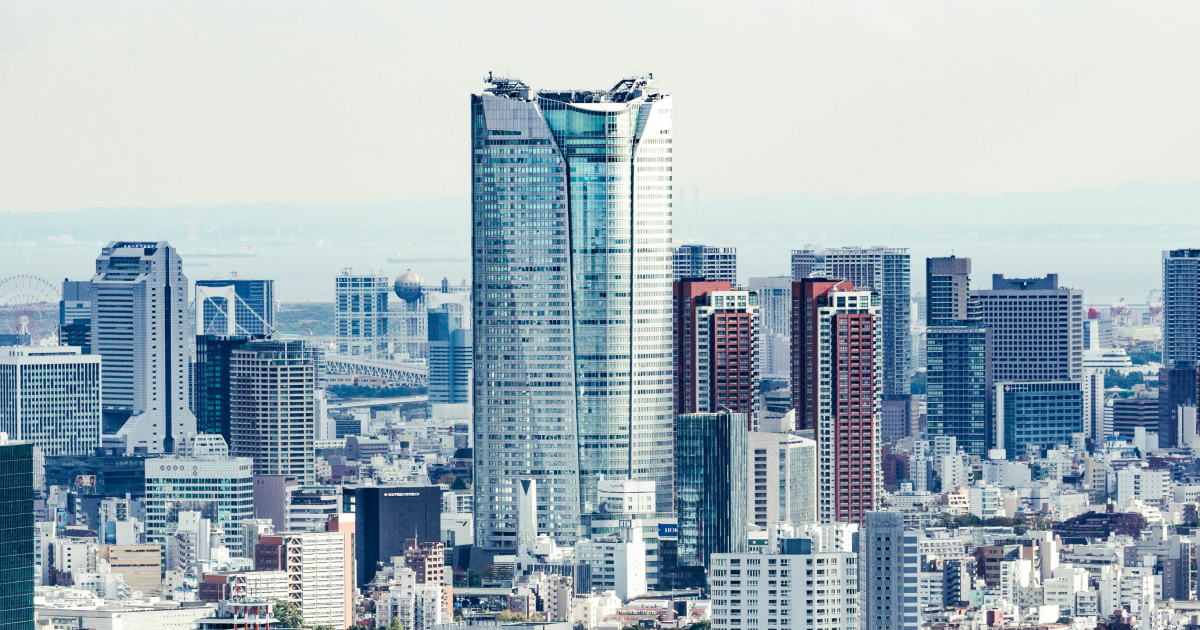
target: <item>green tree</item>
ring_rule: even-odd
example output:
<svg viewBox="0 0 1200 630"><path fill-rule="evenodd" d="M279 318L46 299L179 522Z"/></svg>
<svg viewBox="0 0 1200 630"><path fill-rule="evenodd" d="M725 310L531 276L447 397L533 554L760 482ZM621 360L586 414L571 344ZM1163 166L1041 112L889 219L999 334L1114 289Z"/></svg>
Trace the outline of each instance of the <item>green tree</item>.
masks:
<svg viewBox="0 0 1200 630"><path fill-rule="evenodd" d="M273 615L278 621L278 628L304 628L304 621L299 607L293 602L277 599L274 603Z"/></svg>
<svg viewBox="0 0 1200 630"><path fill-rule="evenodd" d="M388 626L387 625L387 630L403 630L403 627L398 615L397 616L393 616Z"/></svg>
<svg viewBox="0 0 1200 630"><path fill-rule="evenodd" d="M524 613L520 613L509 611L501 611L496 617L497 621L506 622L524 622L529 620Z"/></svg>
<svg viewBox="0 0 1200 630"><path fill-rule="evenodd" d="M452 487L457 480L456 476L452 474L444 474L437 480L436 484L444 484Z"/></svg>
<svg viewBox="0 0 1200 630"><path fill-rule="evenodd" d="M312 630L334 630L336 629L332 626L328 625L320 625L313 628L315 629Z"/></svg>
<svg viewBox="0 0 1200 630"><path fill-rule="evenodd" d="M456 477L454 481L451 485L451 490L467 490L468 486L465 481L461 478Z"/></svg>
<svg viewBox="0 0 1200 630"><path fill-rule="evenodd" d="M474 569L468 569L468 586L473 588L482 586L482 575Z"/></svg>
<svg viewBox="0 0 1200 630"><path fill-rule="evenodd" d="M702 621L691 624L686 630L711 630L711 622L706 620L707 621Z"/></svg>

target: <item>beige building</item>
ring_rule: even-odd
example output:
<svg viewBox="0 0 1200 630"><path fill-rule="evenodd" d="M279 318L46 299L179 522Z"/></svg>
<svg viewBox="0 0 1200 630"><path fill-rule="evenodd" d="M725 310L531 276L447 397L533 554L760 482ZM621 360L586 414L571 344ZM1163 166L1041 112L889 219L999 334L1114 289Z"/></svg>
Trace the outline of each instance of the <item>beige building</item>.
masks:
<svg viewBox="0 0 1200 630"><path fill-rule="evenodd" d="M161 584L163 568L161 547L155 543L144 545L107 545L100 547L100 562L106 562L110 568L111 572L120 574L126 583L136 591L148 592L157 590Z"/></svg>

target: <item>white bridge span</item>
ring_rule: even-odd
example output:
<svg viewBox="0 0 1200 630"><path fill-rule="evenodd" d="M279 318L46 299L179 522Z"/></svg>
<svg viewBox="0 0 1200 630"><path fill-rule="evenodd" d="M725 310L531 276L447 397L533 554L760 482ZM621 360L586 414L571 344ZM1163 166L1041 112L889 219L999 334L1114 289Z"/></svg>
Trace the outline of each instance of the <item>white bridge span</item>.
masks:
<svg viewBox="0 0 1200 630"><path fill-rule="evenodd" d="M339 355L326 355L326 361L327 372L335 374L350 374L358 376L371 376L385 379L396 385L418 387L428 387L428 370L424 365L401 363L358 357Z"/></svg>

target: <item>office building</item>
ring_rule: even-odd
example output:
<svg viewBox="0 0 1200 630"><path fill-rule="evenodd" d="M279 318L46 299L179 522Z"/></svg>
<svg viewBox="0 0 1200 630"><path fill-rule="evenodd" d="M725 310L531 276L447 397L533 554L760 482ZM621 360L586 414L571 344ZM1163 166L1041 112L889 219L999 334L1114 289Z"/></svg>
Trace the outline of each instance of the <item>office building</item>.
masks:
<svg viewBox="0 0 1200 630"><path fill-rule="evenodd" d="M124 580L132 589L148 594L159 590L162 580L163 567L162 548L156 544L119 544L115 545L100 545L98 559L107 563L112 573L120 574Z"/></svg>
<svg viewBox="0 0 1200 630"><path fill-rule="evenodd" d="M994 448L1003 448L1009 459L1015 459L1022 455L1041 456L1040 450L1060 444L1071 444L1073 434L1083 433L1084 401L1083 381L1058 381L1054 382L996 382L995 387L995 432L997 441Z"/></svg>
<svg viewBox="0 0 1200 630"><path fill-rule="evenodd" d="M1150 428L1157 431L1159 436L1159 447L1166 448L1180 446L1180 436L1176 435L1178 413L1181 407L1197 407L1197 392L1200 381L1197 377L1200 366L1184 361L1179 361L1171 365L1159 369L1158 378L1158 426Z"/></svg>
<svg viewBox="0 0 1200 630"><path fill-rule="evenodd" d="M895 512L871 512L867 514L859 546L859 563L861 596L865 605L862 614L866 621L863 630L918 630L922 623L917 598L918 586L915 578L921 565L919 551L921 531L906 528L902 514Z"/></svg>
<svg viewBox="0 0 1200 630"><path fill-rule="evenodd" d="M190 410L191 400L189 373L190 350L188 278L182 273L182 261L175 249L165 242L110 242L96 259L96 272L91 281L92 309L91 352L102 356L102 389L103 431L105 445L123 446L127 454L155 454L173 452L176 442L195 430L195 418Z"/></svg>
<svg viewBox="0 0 1200 630"><path fill-rule="evenodd" d="M10 440L7 434L0 432L0 547L3 557L3 566L0 572L0 630L31 630L35 627L34 600L35 575L33 456L32 443Z"/></svg>
<svg viewBox="0 0 1200 630"><path fill-rule="evenodd" d="M428 310L428 333L429 377L428 394L430 404L468 404L471 400L471 375L473 366L471 330L463 330L459 324L462 318L457 318L446 306Z"/></svg>
<svg viewBox="0 0 1200 630"><path fill-rule="evenodd" d="M1106 419L1105 372L1100 370L1085 369L1083 382L1084 386L1084 429L1085 437L1090 438L1097 444L1102 443L1112 432L1112 428Z"/></svg>
<svg viewBox="0 0 1200 630"><path fill-rule="evenodd" d="M761 369L763 376L786 377L790 376L791 294L792 279L788 276L777 277L750 277L749 282L749 289L757 293L762 324L760 329Z"/></svg>
<svg viewBox="0 0 1200 630"><path fill-rule="evenodd" d="M979 305L971 299L969 290L971 258L928 258L926 262L926 308L928 326L925 332L927 433L930 439L945 436L954 437L959 445L970 455L985 455L990 443L989 403L991 391L991 334L980 320Z"/></svg>
<svg viewBox="0 0 1200 630"><path fill-rule="evenodd" d="M387 359L388 355L387 337L389 332L388 302L392 284L387 276L372 274L353 274L351 269L344 269L336 279L335 308L335 341L338 354Z"/></svg>
<svg viewBox="0 0 1200 630"><path fill-rule="evenodd" d="M1036 382L1082 380L1083 328L1083 291L1058 286L1058 274L1048 274L1045 278L1019 279L1006 278L1000 274L993 274L992 289L971 291L971 297L978 301L983 325L990 330L992 351L992 382Z"/></svg>
<svg viewBox="0 0 1200 630"><path fill-rule="evenodd" d="M1137 427L1145 428L1149 433L1158 430L1160 426L1160 420L1159 411L1160 403L1158 399L1150 396L1137 396L1125 398L1119 396L1112 399L1112 434L1133 440Z"/></svg>
<svg viewBox="0 0 1200 630"><path fill-rule="evenodd" d="M920 401L918 395L906 395L884 396L881 404L880 423L881 440L884 444L893 443L905 437L921 435L920 426Z"/></svg>
<svg viewBox="0 0 1200 630"><path fill-rule="evenodd" d="M65 278L62 285L62 299L59 304L59 344L80 347L82 354L91 354L92 282L88 281L72 281Z"/></svg>
<svg viewBox="0 0 1200 630"><path fill-rule="evenodd" d="M669 510L673 502L672 434L673 412L672 356L671 97L658 92L647 78L636 77L603 91L533 91L519 80L493 78L484 93L472 96L474 297L476 381L474 399L477 545L490 551L515 548L516 515L507 509L521 479L535 478L539 485L538 530L565 544L574 544L581 510L594 511L601 476L655 481L660 509ZM604 161L596 159L597 147L604 147ZM541 190L520 190L531 183Z"/></svg>
<svg viewBox="0 0 1200 630"><path fill-rule="evenodd" d="M842 522L861 523L864 514L874 509L882 483L880 448L882 371L878 358L883 342L883 331L879 328L880 308L871 292L856 290L853 282L808 278L793 284L792 393L798 429L813 430L818 446L818 505L820 522Z"/></svg>
<svg viewBox="0 0 1200 630"><path fill-rule="evenodd" d="M573 558L576 564L589 566L592 587L603 590L614 590L619 598L624 601L643 596L647 593L646 544L643 538L643 521L636 519L624 521L614 534L581 541L576 545Z"/></svg>
<svg viewBox="0 0 1200 630"><path fill-rule="evenodd" d="M336 628L345 628L354 624L351 594L347 592L352 586L347 573L353 570L352 563L345 562L354 536L349 532L324 531L319 532L288 532L262 537L255 551L255 569L261 571L284 571L292 588L290 600L298 607L306 625L313 626L327 625Z"/></svg>
<svg viewBox="0 0 1200 630"><path fill-rule="evenodd" d="M178 524L179 511L197 511L224 532L224 543L233 555L247 557L253 552L244 545L242 521L254 518L253 493L253 462L250 458L224 456L222 449L187 457L169 456L145 460L145 538L147 543L167 544L168 535Z"/></svg>
<svg viewBox="0 0 1200 630"><path fill-rule="evenodd" d="M1163 362L1165 366L1195 366L1200 360L1200 249L1163 250L1162 284L1163 312Z"/></svg>
<svg viewBox="0 0 1200 630"><path fill-rule="evenodd" d="M737 260L736 247L721 247L696 244L694 245L682 245L674 249L674 278L676 282L689 279L696 280L728 282L732 288L737 286Z"/></svg>
<svg viewBox="0 0 1200 630"><path fill-rule="evenodd" d="M6 432L15 439L30 442L48 456L93 454L100 445L101 419L101 357L81 354L79 347L0 346L0 431Z"/></svg>
<svg viewBox="0 0 1200 630"><path fill-rule="evenodd" d="M740 413L710 413L684 414L677 416L676 434L678 441L676 456L679 533L677 560L678 566L708 566L712 553L744 552L748 537L748 448L748 415Z"/></svg>
<svg viewBox="0 0 1200 630"><path fill-rule="evenodd" d="M255 337L267 337L275 332L275 297L273 280L224 279L220 280L198 280L194 282L196 289L196 303L203 316L197 316L197 334L240 335ZM230 320L232 314L232 327Z"/></svg>
<svg viewBox="0 0 1200 630"><path fill-rule="evenodd" d="M231 453L236 457L253 458L255 475L294 475L303 485L315 482L316 387L323 355L321 350L302 341L254 340L231 352Z"/></svg>
<svg viewBox="0 0 1200 630"><path fill-rule="evenodd" d="M817 503L817 446L815 441L789 433L756 431L748 434L750 452L749 463L752 469L751 490L747 493L750 522L762 528L781 521L797 524L818 522Z"/></svg>
<svg viewBox="0 0 1200 630"><path fill-rule="evenodd" d="M358 487L342 487L343 513L354 514L357 531L356 550L355 555L358 569L357 584L367 584L372 580L379 563L388 561L394 556L403 556L409 539L417 540L417 544L441 541L441 488L436 486L411 487L407 486L362 486Z"/></svg>
<svg viewBox="0 0 1200 630"><path fill-rule="evenodd" d="M233 351L242 348L251 339L247 336L197 335L195 339L196 349L196 359L193 370L194 403L193 408L199 434L221 435L227 444L232 444L231 420L232 416L232 361Z"/></svg>
<svg viewBox="0 0 1200 630"><path fill-rule="evenodd" d="M822 278L850 281L857 290L874 292L879 296L881 312L882 347L880 352L883 395L910 394L910 373L912 369L912 347L910 342L911 316L911 293L910 256L906 248L871 247L819 248L808 248L792 251L792 278L795 283L807 278Z"/></svg>
<svg viewBox="0 0 1200 630"><path fill-rule="evenodd" d="M989 441L989 404L992 381L990 366L991 340L990 330L971 321L961 321L954 324L927 328L926 413L927 434L931 439L940 436L951 436L957 439L959 445L970 455L985 456Z"/></svg>
<svg viewBox="0 0 1200 630"><path fill-rule="evenodd" d="M945 320L960 321L969 320L969 278L971 271L971 259L951 256L942 258L927 258L926 271L926 316L925 321L927 325L934 326Z"/></svg>
<svg viewBox="0 0 1200 630"><path fill-rule="evenodd" d="M755 416L759 386L759 319L756 293L748 291L730 291L727 282L713 282L684 280L674 282L675 330L675 397L676 413L700 413L727 410Z"/></svg>

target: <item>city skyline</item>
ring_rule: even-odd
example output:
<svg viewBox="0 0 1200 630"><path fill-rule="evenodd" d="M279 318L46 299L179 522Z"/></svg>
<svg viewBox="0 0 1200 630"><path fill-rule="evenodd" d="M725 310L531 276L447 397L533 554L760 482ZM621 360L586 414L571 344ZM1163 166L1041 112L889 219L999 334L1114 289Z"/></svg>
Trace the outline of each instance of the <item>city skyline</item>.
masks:
<svg viewBox="0 0 1200 630"><path fill-rule="evenodd" d="M1199 89L1187 81L1200 7L1159 10L1100 1L1077 8L1031 4L677 4L524 6L378 5L185 5L55 6L0 0L0 67L19 70L0 89L17 114L0 121L1 232L0 350L0 630L84 628L514 630L1199 630L1200 562L1200 183L1124 184L1196 177Z"/></svg>

